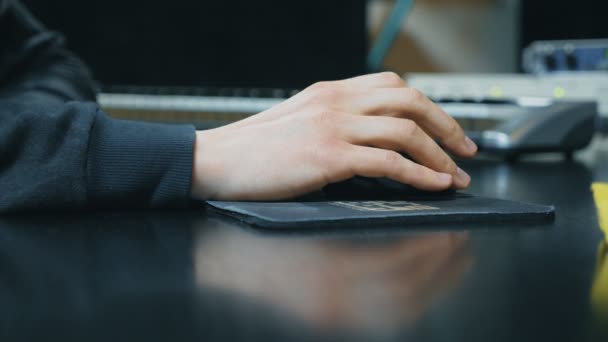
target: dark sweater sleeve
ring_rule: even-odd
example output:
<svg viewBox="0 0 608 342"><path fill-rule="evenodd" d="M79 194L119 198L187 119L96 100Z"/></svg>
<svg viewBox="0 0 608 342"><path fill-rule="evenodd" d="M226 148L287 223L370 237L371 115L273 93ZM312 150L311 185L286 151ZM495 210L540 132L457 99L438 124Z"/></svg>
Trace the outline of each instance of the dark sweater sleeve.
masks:
<svg viewBox="0 0 608 342"><path fill-rule="evenodd" d="M0 213L29 210L71 210L92 207L185 207L189 201L194 139L194 128L190 126L177 126L115 120L103 113L94 102L93 86L87 69L79 60L65 49L62 37L46 30L15 0L0 0L0 98Z"/></svg>

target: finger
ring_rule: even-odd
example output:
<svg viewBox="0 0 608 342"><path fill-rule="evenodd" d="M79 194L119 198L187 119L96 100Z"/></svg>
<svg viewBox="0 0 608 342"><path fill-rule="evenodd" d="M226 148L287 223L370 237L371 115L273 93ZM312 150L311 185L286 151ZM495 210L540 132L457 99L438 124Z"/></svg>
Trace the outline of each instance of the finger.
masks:
<svg viewBox="0 0 608 342"><path fill-rule="evenodd" d="M339 81L339 85L340 84L346 87L357 89L368 88L402 88L406 86L405 80L397 74L392 72L383 72L381 73L376 73L367 75L359 76Z"/></svg>
<svg viewBox="0 0 608 342"><path fill-rule="evenodd" d="M416 162L439 172L451 174L453 178L453 187L460 189L468 187L471 179L463 170L459 169L457 165L439 145L423 130L412 120L389 117L371 117L350 115L342 121L341 131L346 141L357 145L372 146L388 150L404 152L413 158Z"/></svg>
<svg viewBox="0 0 608 342"><path fill-rule="evenodd" d="M355 176L376 177L386 177L405 184L411 185L421 190L436 191L440 191L448 189L452 184L452 176L449 174L437 172L427 167L418 164L403 157L397 152L378 148L354 145L350 145L350 148L346 149L340 162L343 173L337 177L337 181Z"/></svg>
<svg viewBox="0 0 608 342"><path fill-rule="evenodd" d="M477 146L465 135L463 130L458 123L438 106L417 90L412 88L404 88L400 89L377 89L365 91L358 91L358 94L350 94L348 103L342 103L347 107L340 110L369 115L391 115L414 120L427 132L449 150L462 157L472 157L477 151Z"/></svg>

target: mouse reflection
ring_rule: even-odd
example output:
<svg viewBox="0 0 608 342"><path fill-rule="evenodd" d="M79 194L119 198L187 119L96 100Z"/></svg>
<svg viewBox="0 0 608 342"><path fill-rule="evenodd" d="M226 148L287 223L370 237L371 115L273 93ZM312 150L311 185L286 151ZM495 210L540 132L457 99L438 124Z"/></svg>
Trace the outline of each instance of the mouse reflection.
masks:
<svg viewBox="0 0 608 342"><path fill-rule="evenodd" d="M227 220L214 219L212 224L207 222L204 229L198 229L194 253L195 274L197 285L204 288L218 288L254 298L275 306L322 328L341 328L370 331L399 330L420 319L445 292L456 285L473 262L468 247L468 233L454 232L420 233L386 239L362 238L337 238L308 236L270 235L239 227Z"/></svg>

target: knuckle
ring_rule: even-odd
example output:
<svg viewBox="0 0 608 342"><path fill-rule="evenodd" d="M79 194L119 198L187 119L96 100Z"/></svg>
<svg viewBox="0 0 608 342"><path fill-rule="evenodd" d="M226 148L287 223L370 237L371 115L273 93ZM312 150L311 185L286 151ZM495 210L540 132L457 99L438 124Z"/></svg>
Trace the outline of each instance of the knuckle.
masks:
<svg viewBox="0 0 608 342"><path fill-rule="evenodd" d="M321 100L330 101L337 99L341 94L341 90L338 88L334 86L330 87L327 87L319 91L318 90L318 95L317 95Z"/></svg>
<svg viewBox="0 0 608 342"><path fill-rule="evenodd" d="M405 88L404 91L406 98L414 102L418 102L426 100L426 97L423 92L415 88Z"/></svg>
<svg viewBox="0 0 608 342"><path fill-rule="evenodd" d="M451 174L455 174L457 170L457 167L455 162L450 158L446 155L445 154L441 163L441 170L442 172L446 172Z"/></svg>
<svg viewBox="0 0 608 342"><path fill-rule="evenodd" d="M459 138L464 135L464 133L460 126L454 119L450 120L450 125L448 128L448 133L450 137L454 137Z"/></svg>
<svg viewBox="0 0 608 342"><path fill-rule="evenodd" d="M320 139L317 143L316 145L315 152L317 152L318 156L322 157L326 157L327 155L331 154L332 151L334 151L337 144L336 140L330 137L328 138Z"/></svg>
<svg viewBox="0 0 608 342"><path fill-rule="evenodd" d="M432 177L432 175L429 171L429 170L422 166L418 164L413 164L413 166L410 171L410 175L414 182L417 183L425 183L430 181Z"/></svg>
<svg viewBox="0 0 608 342"><path fill-rule="evenodd" d="M398 170L402 161L402 156L398 153L394 151L388 150L384 152L384 154L383 159L386 166L388 175L394 175L398 173Z"/></svg>
<svg viewBox="0 0 608 342"><path fill-rule="evenodd" d="M312 109L310 117L314 124L318 125L322 127L334 127L334 125L339 118L340 114L327 109L328 108L320 106Z"/></svg>
<svg viewBox="0 0 608 342"><path fill-rule="evenodd" d="M341 96L341 91L337 87L331 86L321 87L312 90L309 93L309 98L312 102L317 103L331 103L337 100Z"/></svg>
<svg viewBox="0 0 608 342"><path fill-rule="evenodd" d="M403 86L406 84L405 83L401 77L397 74L393 72L384 72L377 75L383 80L383 84L384 83L395 86Z"/></svg>
<svg viewBox="0 0 608 342"><path fill-rule="evenodd" d="M318 82L311 85L307 88L307 91L313 91L330 87L330 82L324 81L320 81L322 82Z"/></svg>
<svg viewBox="0 0 608 342"><path fill-rule="evenodd" d="M406 119L399 119L398 129L400 133L399 135L407 137L414 135L417 130L418 130L418 126L416 122L412 120Z"/></svg>
<svg viewBox="0 0 608 342"><path fill-rule="evenodd" d="M326 168L331 165L336 164L336 156L343 151L343 143L338 139L331 137L329 137L324 139L320 139L316 144L312 144L313 148L311 149L312 159L319 167Z"/></svg>

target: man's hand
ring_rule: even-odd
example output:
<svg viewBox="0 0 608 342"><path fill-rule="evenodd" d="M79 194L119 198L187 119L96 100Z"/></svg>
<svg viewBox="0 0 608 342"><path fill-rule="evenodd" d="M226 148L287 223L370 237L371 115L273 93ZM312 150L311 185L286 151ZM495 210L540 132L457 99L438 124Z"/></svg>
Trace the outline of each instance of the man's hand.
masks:
<svg viewBox="0 0 608 342"><path fill-rule="evenodd" d="M381 73L341 81L317 83L284 102L264 112L233 124L211 130L197 132L194 161L192 196L199 199L232 200L276 200L290 198L320 189L326 185L348 179L354 176L385 177L425 190L441 191L449 188L464 189L470 184L470 178L435 141L457 156L470 157L475 155L477 148L454 119L417 90L407 87L400 77L392 73ZM404 158L400 152L411 156L411 160Z"/></svg>

